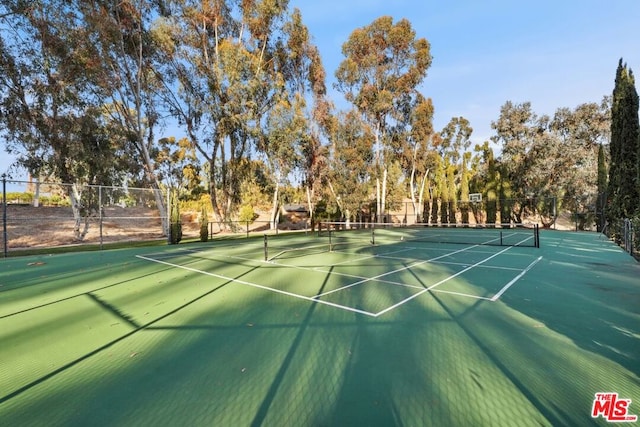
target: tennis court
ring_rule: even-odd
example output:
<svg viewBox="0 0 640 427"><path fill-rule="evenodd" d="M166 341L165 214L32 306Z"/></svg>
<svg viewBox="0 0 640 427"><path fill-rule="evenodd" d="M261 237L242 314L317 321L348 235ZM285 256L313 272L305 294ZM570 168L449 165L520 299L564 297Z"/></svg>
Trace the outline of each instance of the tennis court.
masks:
<svg viewBox="0 0 640 427"><path fill-rule="evenodd" d="M394 230L358 230L354 233L296 234L161 247L0 259L0 417L3 425L95 425L312 426L347 425L419 426L608 425L605 417L591 418L595 393L617 393L620 399L631 399L628 415L640 415L640 265L612 243L593 233L547 231L515 237L509 229L471 243L426 241Z"/></svg>

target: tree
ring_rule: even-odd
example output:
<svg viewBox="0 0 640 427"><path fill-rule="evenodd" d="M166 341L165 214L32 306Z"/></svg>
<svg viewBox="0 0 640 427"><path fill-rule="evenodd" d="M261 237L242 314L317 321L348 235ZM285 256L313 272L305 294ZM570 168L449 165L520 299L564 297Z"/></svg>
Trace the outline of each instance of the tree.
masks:
<svg viewBox="0 0 640 427"><path fill-rule="evenodd" d="M430 142L433 136L433 105L430 99L426 99L419 94L416 98L416 106L412 108L411 129L406 138L400 145L400 161L405 174L408 178L409 194L416 217L415 222L428 221L428 214L420 214L419 207L423 206L425 192L429 187L429 176L435 166L434 153L430 146Z"/></svg>
<svg viewBox="0 0 640 427"><path fill-rule="evenodd" d="M356 213L361 213L363 199L367 200L370 193L370 180L373 164L372 130L362 121L361 116L354 110L339 115L335 134L332 138L329 156L329 172L326 182L332 197L346 221L350 221Z"/></svg>
<svg viewBox="0 0 640 427"><path fill-rule="evenodd" d="M462 159L461 172L460 189L461 215L461 220L463 224L469 224L469 179L470 171L468 170L468 166L471 159L471 152L464 152Z"/></svg>
<svg viewBox="0 0 640 427"><path fill-rule="evenodd" d="M288 99L282 98L267 114L267 123L264 136L258 143L257 147L264 156L264 162L268 166L269 174L273 180L273 190L272 209L270 223L272 228L276 228L278 211L280 206L279 193L281 186L286 184L293 169L300 161L296 147L297 142L305 139L305 119L301 111L304 103L301 97L294 100L295 104L291 105Z"/></svg>
<svg viewBox="0 0 640 427"><path fill-rule="evenodd" d="M125 166L121 150L122 139L109 125L102 103L102 99L95 86L96 76L100 75L100 68L93 59L97 55L93 45L87 43L90 34L85 26L77 25L74 5L45 3L4 2L2 6L6 29L0 38L0 67L3 77L0 81L0 117L10 150L20 152L19 161L33 177L47 176L72 185L66 186L75 220L74 237L81 241L88 231L89 217L99 209L97 193L86 191L88 185L111 185L124 175Z"/></svg>
<svg viewBox="0 0 640 427"><path fill-rule="evenodd" d="M491 124L497 134L492 139L502 150L498 169L501 174L500 185L497 189L501 200L515 198L508 206L499 207L502 216L520 222L525 211L538 215L544 226L550 226L555 220L552 199L570 207L575 214L585 217L587 211L592 210L596 202L597 180L597 150L599 145L605 143L608 137L608 98L599 103L582 104L574 109L559 108L553 117L535 115L529 102L517 105L507 102L502 108L499 120Z"/></svg>
<svg viewBox="0 0 640 427"><path fill-rule="evenodd" d="M156 47L150 33L151 21L158 12L155 1L147 0L124 0L116 2L100 0L76 0L78 11L88 32L87 43L94 47L97 52L95 60L100 70L99 77L93 80L94 86L109 105L108 110L113 126L119 129L126 139L125 151L134 161L129 164L132 170L141 170L143 179L141 184L154 190L155 201L163 222L163 230L167 234L169 225L165 215L165 199L160 191L161 185L153 155L156 143L155 130L160 124L160 116L156 108L158 104L156 94L162 85L161 76L154 61Z"/></svg>
<svg viewBox="0 0 640 427"><path fill-rule="evenodd" d="M283 27L283 32L287 35L286 44L281 44L274 58L276 64L277 76L283 83L284 89L274 97L274 104L266 114L266 124L263 128L263 136L259 141L257 148L265 155L265 163L269 165L274 179L274 193L272 206L271 225L275 225L276 213L279 207L279 186L286 183L294 169L302 171L310 214L313 219L313 204L311 199L314 184L319 172L317 168L321 165L321 135L331 131L330 105L325 98L326 93L325 74L317 48L310 41L308 30L304 25L299 10L296 9ZM312 102L311 110L306 106L309 94Z"/></svg>
<svg viewBox="0 0 640 427"><path fill-rule="evenodd" d="M175 0L167 2L171 13L158 20L154 28L153 36L161 50L163 66L162 74L171 80L162 91L163 99L171 114L183 125L192 145L209 164L211 202L216 221L226 225L237 210L241 200L242 166L246 157L269 137L270 128L267 122L267 112L286 99L292 107L305 77L316 89L322 86L316 58L307 63L304 56L312 53L312 49L294 51L291 46L306 46L302 24L289 16L286 3L277 0L245 1L238 0L207 2L192 0Z"/></svg>
<svg viewBox="0 0 640 427"><path fill-rule="evenodd" d="M384 16L375 20L369 25L355 30L343 45L342 52L345 57L336 72L336 89L345 95L346 100L351 103L374 133L376 195L378 220L385 215L385 203L388 170L393 158L387 155L393 140L394 129L405 129L403 125L411 120L411 105L415 105L416 89L426 76L427 71L431 64L430 46L425 38L418 39L408 20L403 19L394 24L392 17Z"/></svg>
<svg viewBox="0 0 640 427"><path fill-rule="evenodd" d="M448 181L449 201L447 204L449 209L449 216L448 220L452 223L456 222L456 214L458 210L458 199L465 203L468 201L468 189L467 187L465 197L459 199L459 194L464 175L467 173L466 163L469 157L466 155L471 143L470 139L473 131L468 120L463 117L453 117L440 133L441 143L437 149L449 165L446 176Z"/></svg>
<svg viewBox="0 0 640 427"><path fill-rule="evenodd" d="M609 184L608 182L606 216L609 221L630 218L640 212L640 198L638 178L639 159L640 129L638 113L639 109L639 101L633 73L620 58L616 73L615 84L612 97L611 118L611 137L610 150L611 160L609 168Z"/></svg>
<svg viewBox="0 0 640 427"><path fill-rule="evenodd" d="M562 158L562 173L558 180L558 188L554 195L559 198L561 206L566 206L570 207L579 220L585 224L595 220L593 211L598 202L598 165L597 161L599 148L609 140L610 122L610 101L606 97L599 103L593 103L581 104L574 109L564 108L557 109L549 125L551 131L556 138L556 151L548 154L556 158ZM546 164L552 164L558 160L548 159Z"/></svg>
<svg viewBox="0 0 640 427"><path fill-rule="evenodd" d="M605 159L604 149L602 144L600 144L598 149L597 182L597 196L596 213L597 219L596 223L598 232L603 232L605 225L605 217L604 212L606 200L607 178L607 171Z"/></svg>
<svg viewBox="0 0 640 427"><path fill-rule="evenodd" d="M178 141L173 137L167 138L162 138L158 141L157 146L152 152L153 159L156 166L156 171L159 181L163 182L170 189L177 192L179 198L199 198L202 192L201 181L201 168L195 151L187 138L182 138Z"/></svg>

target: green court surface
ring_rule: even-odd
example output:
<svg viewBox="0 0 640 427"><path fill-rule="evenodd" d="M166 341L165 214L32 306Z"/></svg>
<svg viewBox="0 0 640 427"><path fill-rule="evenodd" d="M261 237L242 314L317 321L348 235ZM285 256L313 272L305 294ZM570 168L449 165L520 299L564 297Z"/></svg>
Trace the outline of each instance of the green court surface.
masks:
<svg viewBox="0 0 640 427"><path fill-rule="evenodd" d="M376 245L346 245L328 253L326 239L312 235L283 235L270 239L266 262L263 239L224 240L175 246L0 259L0 426L27 426L542 426L608 425L603 412L592 418L595 393L617 393L620 399L630 399L627 415L640 415L640 264L613 244L595 234L543 230L540 238L541 248L422 243L402 241Z"/></svg>

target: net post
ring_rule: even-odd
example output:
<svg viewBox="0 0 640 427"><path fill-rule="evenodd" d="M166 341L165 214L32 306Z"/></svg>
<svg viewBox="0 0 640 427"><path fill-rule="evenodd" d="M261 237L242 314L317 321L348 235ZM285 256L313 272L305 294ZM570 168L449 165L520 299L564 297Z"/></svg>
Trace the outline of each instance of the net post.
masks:
<svg viewBox="0 0 640 427"><path fill-rule="evenodd" d="M500 246L504 246L503 241L503 233L501 229L500 231Z"/></svg>
<svg viewBox="0 0 640 427"><path fill-rule="evenodd" d="M375 245L375 229L373 226L371 229L371 244L374 245Z"/></svg>
<svg viewBox="0 0 640 427"><path fill-rule="evenodd" d="M535 225L534 234L535 232L534 238L535 246L536 248L540 248L540 243L539 228L539 224L536 223Z"/></svg>
<svg viewBox="0 0 640 427"><path fill-rule="evenodd" d="M268 238L267 239L267 235L265 232L264 237L264 261L268 261L268 246L267 242Z"/></svg>

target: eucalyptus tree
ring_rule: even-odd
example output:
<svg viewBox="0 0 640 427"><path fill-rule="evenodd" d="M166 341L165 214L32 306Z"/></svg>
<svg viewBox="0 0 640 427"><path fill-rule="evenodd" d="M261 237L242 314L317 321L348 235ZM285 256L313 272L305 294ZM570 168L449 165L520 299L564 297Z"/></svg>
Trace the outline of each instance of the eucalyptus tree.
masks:
<svg viewBox="0 0 640 427"><path fill-rule="evenodd" d="M406 107L412 104L417 96L417 88L424 79L431 62L430 45L426 39L417 37L409 21L404 18L394 23L392 17L384 16L373 21L370 25L354 30L342 47L342 52L345 57L336 72L336 87L355 108L374 133L374 143L376 194L378 221L385 215L385 201L387 189L387 177L390 165L395 159L389 153L393 138L394 129L405 129L399 124L410 122L411 109Z"/></svg>
<svg viewBox="0 0 640 427"><path fill-rule="evenodd" d="M310 219L313 221L315 203L320 192L319 186L327 173L327 161L328 149L325 143L335 131L336 121L333 104L327 96L326 83L326 72L322 62L318 48L312 44L309 31L302 21L302 17L298 9L294 9L290 21L285 24L284 29L288 35L286 49L280 57L284 59L281 66L287 77L289 92L293 95L295 100L294 105L301 105L301 111L304 115L304 121L300 121L302 132L296 145L297 158L300 162L297 169L301 172L303 184L305 188ZM305 106L310 100L311 106Z"/></svg>
<svg viewBox="0 0 640 427"><path fill-rule="evenodd" d="M81 241L87 233L89 217L97 211L97 198L85 189L88 184L110 185L122 177L124 166L119 148L122 141L119 134L113 132L105 118L100 89L95 85L103 73L95 58L99 56L94 44L86 42L91 39L89 30L82 23L81 15L72 3L4 1L0 6L1 23L0 42L0 119L8 148L18 153L18 160L35 178L44 177L72 185L66 186L75 220L74 237Z"/></svg>
<svg viewBox="0 0 640 427"><path fill-rule="evenodd" d="M364 209L362 205L363 201L369 200L371 185L371 176L374 165L373 146L373 131L367 124L363 123L361 115L353 110L338 114L335 132L329 149L328 162L328 174L325 179L330 193L346 221L356 218L356 213L361 214Z"/></svg>
<svg viewBox="0 0 640 427"><path fill-rule="evenodd" d="M425 192L430 186L429 178L435 165L434 158L435 152L430 148L433 136L433 103L419 94L416 98L416 105L412 109L410 130L400 147L400 157L405 176L408 178L408 190L411 201L416 222L426 221L429 217L420 211L424 203Z"/></svg>
<svg viewBox="0 0 640 427"><path fill-rule="evenodd" d="M499 189L500 199L504 199L503 193L521 200L534 198L540 202L554 198L570 207L575 212L581 213L595 204L597 188L597 155L598 145L606 142L608 138L608 101L606 97L600 104L592 103L580 105L574 109L564 108L558 109L553 117L536 115L529 102L517 105L507 102L502 108L499 120L491 124L496 133L492 139L502 150L499 169L503 175ZM549 225L553 219L553 205L548 202L531 207L540 215L544 225ZM525 205L521 202L513 212L516 221L520 221Z"/></svg>
<svg viewBox="0 0 640 427"><path fill-rule="evenodd" d="M565 108L557 109L550 123L550 130L556 137L556 144L550 144L546 151L541 151L545 161L545 167L555 167L561 171L556 188L549 189L555 196L560 197L563 205L571 207L574 212L581 214L593 210L598 203L598 157L599 147L608 143L610 135L611 112L610 107L610 99L606 97L599 103L588 103L579 105L575 109Z"/></svg>
<svg viewBox="0 0 640 427"><path fill-rule="evenodd" d="M317 47L312 44L308 30L303 23L301 13L296 8L283 26L284 39L282 43L277 44L274 56L274 77L282 82L282 90L274 95L274 104L266 113L266 119L256 149L265 156L265 163L270 166L271 174L274 178L274 189L271 219L271 224L275 226L276 215L280 206L279 193L281 185L287 184L292 173L298 170L302 175L310 213L313 219L313 205L312 196L319 172L318 167L322 165L320 157L323 136L328 135L332 127L331 105L326 96L325 74Z"/></svg>
<svg viewBox="0 0 640 427"><path fill-rule="evenodd" d="M242 165L245 158L257 150L269 157L285 154L288 150L274 145L282 143L295 144L293 135L283 135L282 131L294 124L305 127L297 120L287 122L288 118L297 117L305 99L299 95L307 89L303 82L309 82L314 90L324 84L318 80L323 74L318 72L317 53L310 47L298 14L290 15L285 1L269 0L256 1L218 0L204 2L193 0L174 0L166 2L168 13L156 21L152 37L158 44L164 66L161 73L173 82L164 86L163 99L171 114L184 128L193 146L209 165L212 208L217 221L224 224L229 221L241 199ZM273 158L272 166L279 165L281 177L287 175L286 169L292 167Z"/></svg>
<svg viewBox="0 0 640 427"><path fill-rule="evenodd" d="M273 180L273 192L270 222L272 228L276 227L280 201L279 197L281 186L286 185L290 175L295 167L299 165L301 161L296 145L299 141L304 140L306 136L304 132L306 123L302 109L304 103L301 98L295 99L292 106L287 98L283 98L267 112L265 134L258 140L257 147L264 156L265 163L268 167L269 173Z"/></svg>
<svg viewBox="0 0 640 427"><path fill-rule="evenodd" d="M155 45L150 33L152 22L159 13L158 2L150 0L75 0L77 11L88 34L87 43L95 49L96 55L92 60L100 70L100 76L94 82L106 104L111 126L122 134L125 140L124 150L131 159L130 166L132 174L141 169L143 178L142 184L154 190L155 201L163 222L163 231L168 232L168 221L166 213L165 199L160 190L162 186L153 154L156 147L156 130L162 124L160 114L157 110L158 101L157 93L163 82L156 62Z"/></svg>
<svg viewBox="0 0 640 427"><path fill-rule="evenodd" d="M155 149L151 151L156 167L156 173L159 180L167 185L170 189L175 191L180 198L195 199L200 196L203 190L201 184L202 180L201 176L202 170L196 153L187 138L181 138L177 140L175 137L167 137L159 140Z"/></svg>

